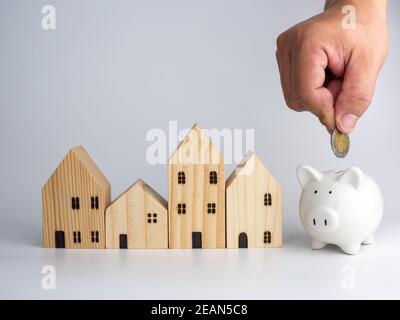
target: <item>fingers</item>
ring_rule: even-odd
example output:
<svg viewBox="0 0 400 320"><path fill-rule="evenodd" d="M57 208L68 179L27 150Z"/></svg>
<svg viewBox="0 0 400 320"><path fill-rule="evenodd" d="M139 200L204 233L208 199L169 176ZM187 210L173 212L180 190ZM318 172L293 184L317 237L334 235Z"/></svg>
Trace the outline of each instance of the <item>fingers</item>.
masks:
<svg viewBox="0 0 400 320"><path fill-rule="evenodd" d="M341 89L342 85L342 79L331 79L326 85L327 89L331 92L335 100L336 100L339 93Z"/></svg>
<svg viewBox="0 0 400 320"><path fill-rule="evenodd" d="M334 99L332 93L328 89L324 87L313 89L313 90L305 94L297 99L305 106L305 110L309 111L314 114L325 127L331 133L335 127L335 115L333 106L334 104Z"/></svg>
<svg viewBox="0 0 400 320"><path fill-rule="evenodd" d="M328 88L324 87L325 77L325 69L328 63L328 59L324 51L313 48L304 46L301 48L297 48L295 52L291 55L290 40L286 39L286 34L281 34L277 40L277 50L276 55L278 63L282 88L286 103L288 107L296 111L309 111L316 115L320 121L327 129L330 133L335 127L334 98L339 90L336 81L329 81Z"/></svg>
<svg viewBox="0 0 400 320"><path fill-rule="evenodd" d="M303 111L303 107L292 98L292 91L290 74L291 66L291 62L290 51L287 47L287 43L284 34L281 34L277 39L277 44L276 57L279 69L282 89L284 95L285 101L289 108L296 111Z"/></svg>
<svg viewBox="0 0 400 320"><path fill-rule="evenodd" d="M335 101L340 91L342 84L342 80L340 79L331 79L328 83L327 80L325 85L332 95L334 100ZM329 116L330 122L328 126L326 126L329 133L332 134L333 130L336 126L334 118L334 113L332 116L332 114ZM332 112L333 112L333 110L329 110Z"/></svg>
<svg viewBox="0 0 400 320"><path fill-rule="evenodd" d="M350 60L346 68L341 88L335 103L335 119L337 128L344 133L350 133L354 128L358 120L368 108L374 93L378 70L366 55L362 55L352 61Z"/></svg>
<svg viewBox="0 0 400 320"><path fill-rule="evenodd" d="M295 101L303 106L305 110L308 110L318 117L320 121L327 129L330 133L335 128L334 95L338 90L334 81L330 88L324 87L325 77L325 69L328 63L328 58L323 50L317 50L310 48L302 48L292 60L291 71L291 84L292 90Z"/></svg>

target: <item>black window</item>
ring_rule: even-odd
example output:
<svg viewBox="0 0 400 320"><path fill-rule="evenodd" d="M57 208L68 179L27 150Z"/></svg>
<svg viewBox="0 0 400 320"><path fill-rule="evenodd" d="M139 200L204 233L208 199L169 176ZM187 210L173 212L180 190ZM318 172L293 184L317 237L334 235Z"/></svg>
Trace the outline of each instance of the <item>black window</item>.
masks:
<svg viewBox="0 0 400 320"><path fill-rule="evenodd" d="M178 174L178 184L185 184L186 182L185 173L183 171L179 171Z"/></svg>
<svg viewBox="0 0 400 320"><path fill-rule="evenodd" d="M99 197L97 196L93 197L92 195L91 200L91 209L99 209Z"/></svg>
<svg viewBox="0 0 400 320"><path fill-rule="evenodd" d="M71 200L71 206L73 210L79 210L80 208L80 204L79 197L72 197Z"/></svg>
<svg viewBox="0 0 400 320"><path fill-rule="evenodd" d="M81 232L79 231L74 231L73 234L73 239L74 243L81 243Z"/></svg>
<svg viewBox="0 0 400 320"><path fill-rule="evenodd" d="M217 172L215 171L211 171L209 175L209 183L212 184L217 184Z"/></svg>
<svg viewBox="0 0 400 320"><path fill-rule="evenodd" d="M271 206L272 204L272 197L270 193L265 193L264 198L264 205L267 206Z"/></svg>
<svg viewBox="0 0 400 320"><path fill-rule="evenodd" d="M99 243L99 232L97 231L92 231L91 234L91 242L94 243Z"/></svg>
<svg viewBox="0 0 400 320"><path fill-rule="evenodd" d="M178 214L186 214L186 204L184 203L179 203L177 208Z"/></svg>
<svg viewBox="0 0 400 320"><path fill-rule="evenodd" d="M264 234L264 244L271 244L272 242L272 236L270 231L265 231Z"/></svg>
<svg viewBox="0 0 400 320"><path fill-rule="evenodd" d="M216 212L216 204L214 203L208 203L207 206L207 213L210 214L215 214Z"/></svg>
<svg viewBox="0 0 400 320"><path fill-rule="evenodd" d="M157 213L152 213L154 214L148 213L147 216L148 219L147 220L148 223L157 223Z"/></svg>

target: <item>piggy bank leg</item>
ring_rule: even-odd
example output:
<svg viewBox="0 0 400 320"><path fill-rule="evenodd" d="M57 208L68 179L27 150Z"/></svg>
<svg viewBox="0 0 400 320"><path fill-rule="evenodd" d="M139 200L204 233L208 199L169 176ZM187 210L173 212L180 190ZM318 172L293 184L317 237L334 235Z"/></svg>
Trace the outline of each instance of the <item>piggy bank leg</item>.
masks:
<svg viewBox="0 0 400 320"><path fill-rule="evenodd" d="M313 239L312 238L311 246L313 250L317 250L325 248L327 244L323 242Z"/></svg>
<svg viewBox="0 0 400 320"><path fill-rule="evenodd" d="M362 243L364 245L369 245L374 243L374 236L372 235L370 236L365 239L364 240Z"/></svg>
<svg viewBox="0 0 400 320"><path fill-rule="evenodd" d="M351 243L353 244L344 245L340 246L341 250L345 253L350 255L354 255L359 253L361 245L360 243Z"/></svg>

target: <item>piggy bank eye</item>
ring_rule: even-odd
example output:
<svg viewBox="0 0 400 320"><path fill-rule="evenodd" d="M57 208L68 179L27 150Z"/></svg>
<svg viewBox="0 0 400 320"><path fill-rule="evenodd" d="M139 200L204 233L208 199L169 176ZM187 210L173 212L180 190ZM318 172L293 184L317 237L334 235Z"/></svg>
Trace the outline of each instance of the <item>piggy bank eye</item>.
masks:
<svg viewBox="0 0 400 320"><path fill-rule="evenodd" d="M317 194L318 191L316 190L315 189L314 194Z"/></svg>
<svg viewBox="0 0 400 320"><path fill-rule="evenodd" d="M332 191L329 191L329 194L332 194Z"/></svg>

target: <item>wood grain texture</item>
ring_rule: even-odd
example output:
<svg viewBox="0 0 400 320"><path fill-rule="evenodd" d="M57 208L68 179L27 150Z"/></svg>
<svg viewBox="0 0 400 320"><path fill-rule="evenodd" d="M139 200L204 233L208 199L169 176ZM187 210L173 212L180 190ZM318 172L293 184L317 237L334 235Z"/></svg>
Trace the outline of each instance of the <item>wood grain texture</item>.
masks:
<svg viewBox="0 0 400 320"><path fill-rule="evenodd" d="M239 235L244 232L247 236L249 248L282 247L282 194L281 187L260 160L254 153L249 153L246 157L237 167L226 181L227 248L238 248L239 242ZM265 205L264 198L268 192L271 196L271 200L270 204ZM271 234L270 243L264 241L266 232Z"/></svg>
<svg viewBox="0 0 400 320"><path fill-rule="evenodd" d="M127 235L127 239L128 249L135 248L168 248L168 219L167 202L155 191L142 180L139 180L126 191L117 198L106 210L106 248L120 248L120 235Z"/></svg>
<svg viewBox="0 0 400 320"><path fill-rule="evenodd" d="M225 248L225 186L224 163L223 157L196 123L170 158L168 166L169 196L169 244L170 248L192 248L192 236L193 232L201 232L202 241L201 248ZM210 184L210 174L213 170L216 174L217 178L217 183ZM178 204L186 204L186 213L178 214ZM184 173L185 179L185 184L178 184L178 176L179 172ZM208 204L215 206L215 213L208 213Z"/></svg>
<svg viewBox="0 0 400 320"><path fill-rule="evenodd" d="M47 248L55 248L55 231L63 231L65 239L65 248L105 248L105 227L104 223L105 211L111 200L111 188L110 184L87 153L82 147L77 147L70 150L44 186L42 190L42 202L43 246ZM72 209L71 200L73 196L79 198L79 209ZM98 197L98 208L92 208L92 197ZM73 232L80 232L80 244L78 241L74 242ZM92 242L92 232L99 232L98 241Z"/></svg>

